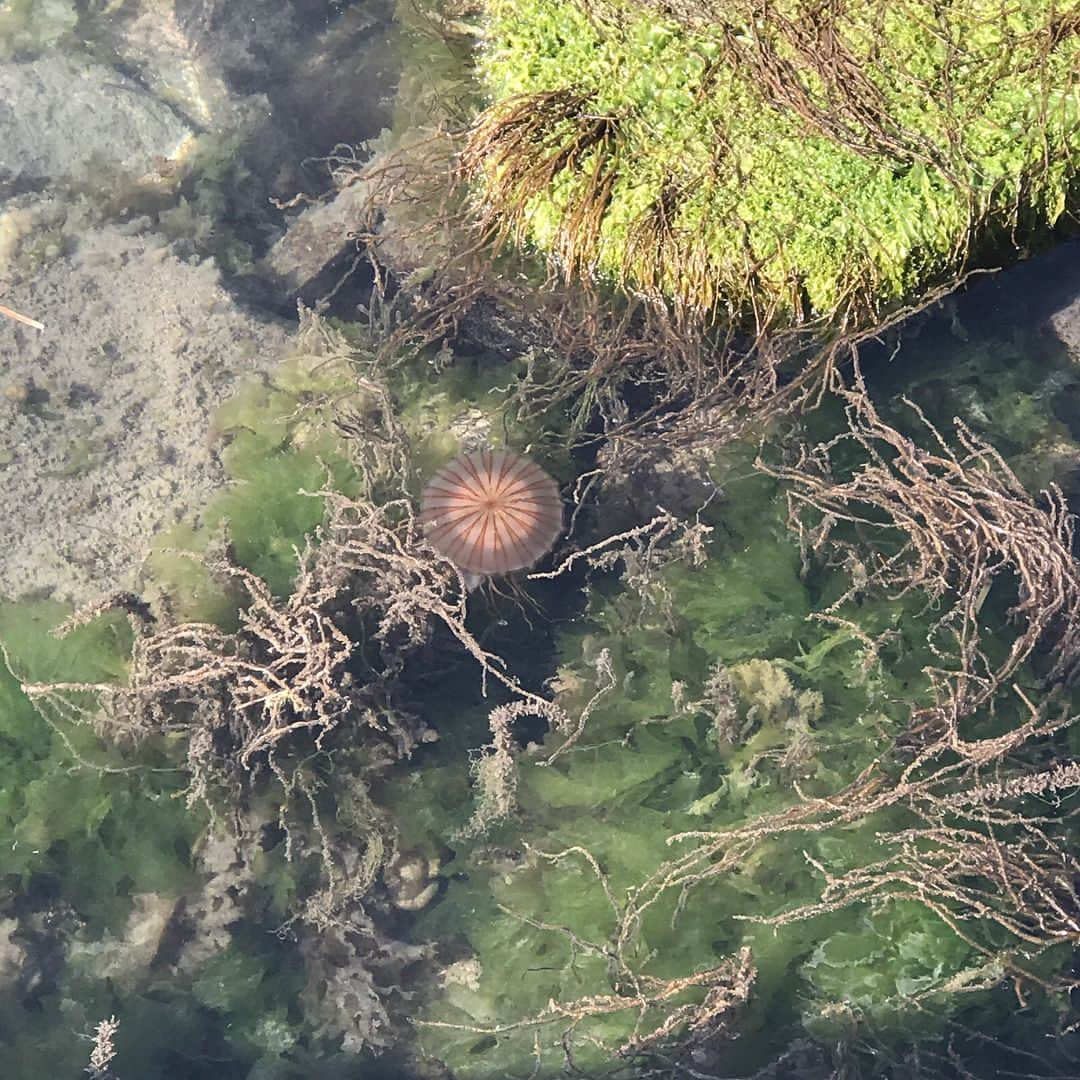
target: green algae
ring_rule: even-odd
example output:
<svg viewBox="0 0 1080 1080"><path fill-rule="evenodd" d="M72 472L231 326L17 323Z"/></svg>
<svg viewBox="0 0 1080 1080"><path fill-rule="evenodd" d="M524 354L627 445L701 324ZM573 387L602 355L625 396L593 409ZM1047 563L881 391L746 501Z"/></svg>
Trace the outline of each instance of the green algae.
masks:
<svg viewBox="0 0 1080 1080"><path fill-rule="evenodd" d="M608 948L618 920L592 867L578 856L551 861L538 855L579 847L592 853L615 897L623 897L673 855L667 837L682 831L735 825L792 804L797 793L829 795L854 778L902 728L925 662L925 625L913 606L866 598L859 625L898 634L871 669L851 632L806 620L845 587L842 573L805 574L787 525L783 489L751 468L754 447L731 449L715 471L727 500L705 518L714 530L706 566L672 565L660 574L650 604L613 578L594 581L584 615L559 627L559 701L573 713L609 681L618 689L600 700L581 742L549 765L527 755L520 761L519 817L475 842L460 839L471 812L464 748L477 743L484 712L456 712L449 683L440 681L438 726L446 733L443 756L422 755L400 778L377 784L376 799L394 816L402 847L442 857L446 891L410 931L417 939L452 943L462 961L419 1017L420 1046L463 1078L529 1076L535 1064L532 1030L486 1032L541 1013L551 1000L565 1003L612 991ZM919 906L895 904L830 913L775 929L745 919L772 916L817 898L821 877L806 855L835 872L862 864L877 850L874 828L903 826L903 815L889 822L766 841L736 872L703 884L686 897L666 895L645 915L629 958L637 970L668 980L751 947L758 977L724 1060L734 1070L754 1068L804 1034L826 1041L851 1035L883 1047L928 1037L962 1007L1008 1017L986 963L936 917ZM231 1062L222 1075L287 1075L307 1027L291 1003L298 988L284 952L244 938L193 975L192 981L123 996L124 1016L134 1035L120 1063L142 1076L169 1075L167 1063L191 1045L213 1046ZM266 459L305 453L311 417L294 411L312 384L285 372L279 383L248 389L223 415L223 429L244 440L229 464L267 494L286 472L261 469ZM124 843L101 879L117 896L102 926L118 927L130 905L122 869L131 860L145 863L140 889L172 892L183 882L189 834L169 851ZM128 642L126 624L113 618L84 629L77 654L85 663L100 646L99 666L49 665L43 636L20 647L43 664L36 678L122 679ZM101 831L110 811L140 817L138 802L105 804L79 783L54 782L66 763L39 784L39 794L57 798L68 814L49 824L50 836ZM457 392L411 402L402 410L434 461L454 448L445 434L452 417L476 408L475 399ZM636 1016L628 1010L583 1021L574 1062L598 1075L611 1067L611 1053L634 1034ZM259 864L271 910L283 918L310 889L311 866L270 850ZM115 1006L84 971L70 974L63 999L75 1026L87 1029ZM330 816L356 777L335 749L336 767L321 776L331 844L355 826L344 815ZM561 1028L544 1027L540 1076L562 1067ZM281 518L268 530L253 518L259 536L246 557L271 554ZM163 993L177 1019L166 1035L153 1039ZM61 868L87 911L79 871ZM323 442L312 458L321 467L336 447ZM166 825L144 814L156 838ZM433 1027L431 1021L464 1025L472 1030Z"/></svg>
<svg viewBox="0 0 1080 1080"><path fill-rule="evenodd" d="M828 793L856 776L903 721L902 663L886 662L875 678L866 676L858 648L804 619L812 602L798 575L797 552L783 525L782 496L771 483L754 478L755 495L730 493L741 509L717 515L710 561L704 568L673 567L661 577L676 616L670 621L654 608L641 618L641 598L628 592L593 593L586 618L561 633L560 701L572 712L597 691L596 659L604 651L616 691L594 709L582 740L550 767L523 757L520 766L520 834L508 826L488 838L491 845L524 843L539 852L586 850L595 858L614 897L623 898L673 855L667 837L681 831L737 823L791 803L796 782L806 793ZM493 860L486 842L476 858L466 850L446 869L452 880L440 907L420 923L419 932L439 937L465 932L481 973L474 986L453 985L422 1019L474 1027L474 1031L420 1025L422 1045L464 1077L529 1075L533 1055L532 1028L488 1037L486 1028L540 1015L550 1000L565 1003L610 991L609 945L618 923L598 879L583 858ZM796 842L774 840L731 877L704 885L688 899L667 895L648 912L633 951L650 976L672 979L752 945L759 970L750 1017L734 1054L739 1066L783 1047L797 1016L796 989L809 996L814 984L791 978L825 930L801 924L775 932L739 921L747 914L771 914L815 893L815 877L802 852L807 848L824 858L825 842L801 835ZM636 1014L629 1005L621 1015L583 1021L574 1054L580 1068L604 1069L616 1047L634 1033ZM720 731L716 714L725 703L706 691L718 664L730 664L731 708L739 720ZM541 1074L558 1071L561 1025L542 1032ZM842 845L847 856L866 838L858 834ZM747 462L732 462L731 475L738 475Z"/></svg>
<svg viewBox="0 0 1080 1080"><path fill-rule="evenodd" d="M918 824L918 817L897 803L866 819L763 837L727 870L668 890L653 888L705 830L736 830L815 797L828 799L874 768L897 769L883 762L915 709L933 700L924 669L940 661L926 646L933 616L916 597L863 595L843 610L851 626L807 618L830 607L852 584L846 570L815 564L808 573L788 527L784 488L751 468L751 447L728 446L713 473L726 498L703 517L713 530L705 566L672 563L653 580L646 594L601 576L589 584L585 614L558 627L560 666L552 686L571 717L593 702L582 736L562 750L564 736L549 734L518 759L518 817L467 841L468 806L442 767L414 777L388 801L397 816L416 815L429 845L448 837L453 851L445 896L417 925L415 934L455 944L442 992L419 1018L421 1048L465 1078L561 1075L567 1045L575 1066L593 1076L620 1069L618 1050L662 1025L669 1012L657 1007L638 1013L629 980L680 980L750 950L758 973L749 1000L739 1011L734 1040L720 1042L724 1074L750 1073L806 1037L868 1050L867 1064L900 1060L913 1043L932 1050L956 1022L1029 1048L1054 1025L1059 1003L1049 994L1029 1002L1029 1028L1011 1014L1001 931L975 918L958 931L929 906L885 896L787 921L785 913L818 904L824 879L869 866L889 853L889 837ZM1013 416L1016 454L1060 428L1039 386L1061 387L1052 370L1036 374L1043 357L1021 338L998 348L999 373L982 342L958 359L964 379L980 370L979 399L987 418ZM996 736L1025 719L1015 701L1001 700L994 711L972 718L969 737ZM1034 958L1033 976L1050 980L1070 962L1063 947ZM810 418L815 438L828 439L844 418L831 407ZM1005 635L1007 597L988 598L984 621ZM940 375L934 334L907 346ZM912 413L898 400L883 407L895 423L912 424ZM894 369L873 368L885 394L894 387ZM703 999L690 989L671 999L668 1009ZM626 995L623 1009L596 1007L613 993ZM1053 753L1067 754L1075 734L1055 740ZM1031 688L1036 673L1025 666L1017 681ZM871 637L882 644L872 657L864 648ZM668 1061L677 1049L655 1046ZM917 394L921 365L912 367Z"/></svg>
<svg viewBox="0 0 1080 1080"><path fill-rule="evenodd" d="M588 611L558 629L560 701L579 708L604 682L598 660L606 654L616 688L593 713L584 742L549 766L525 756L520 767L520 815L480 841L462 841L471 813L465 763L484 726L484 710L460 708L467 695L446 679L424 707L444 734L442 755L420 754L379 787L379 801L392 809L401 846L444 858L445 894L411 931L476 959L476 968L459 968L421 1016L477 1028L514 1022L544 1008L612 988L608 959L579 942L609 943L616 920L592 869L580 859L554 863L520 854L521 840L548 852L579 844L595 854L608 882L620 896L672 855L666 837L682 829L715 828L792 804L797 783L804 792L835 793L873 758L902 725L927 659L917 607L865 601L859 624L871 632L895 631L880 667L866 669L858 640L846 631L806 622L846 586L841 574L804 574L786 525L782 492L767 478L753 476L748 448L736 448L718 472L728 503L708 518L716 530L708 566L664 571L662 604L643 605L618 581L600 578L589 585ZM902 904L846 911L774 930L742 919L769 915L817 897L820 880L804 853L835 871L853 865L875 849L872 829L769 842L730 878L699 888L681 907L674 896L657 905L646 918L633 960L659 979L731 956L744 943L759 969L754 993L726 1068L750 1068L805 1032L823 1040L931 1031L924 1001L913 1010L912 996L941 990L942 1014L956 1015L961 990L970 991L982 969L977 956L926 909ZM194 526L161 541L153 565L177 613L229 625L242 600L170 547L204 551L218 535L228 536L235 559L270 583L277 596L288 596L296 569L295 550L324 520L323 501L314 495L326 483L346 492L361 482L345 441L329 422L328 402L344 394L362 415L370 409L344 370L294 363L267 382L252 383L219 412L216 433L234 486ZM158 985L122 1000L130 1033L119 1066L126 1076L171 1075L180 1059L192 1075L315 1075L316 1065L301 1065L310 1032L297 1014L295 970L288 957L252 937L216 957L186 985ZM425 478L470 439L506 440L527 447L535 437L548 464L566 479L574 474L570 453L503 413L504 392L522 366L459 362L447 368L431 354L386 380L411 441L413 470L404 485L415 497ZM1019 452L1068 426L1048 420L1040 400L1057 391L1017 361L1023 354L976 349L959 364L960 378L977 384L968 401ZM50 748L60 764L32 788L39 807L13 809L29 840L106 830L110 814L141 813L142 803L109 801L90 785L70 781L64 747ZM452 1065L459 1078L532 1074L532 1032L449 1031L420 1024L423 1050ZM261 853L259 866L270 910L281 920L311 887L311 864L286 861L278 847ZM331 843L348 840L347 788L371 766L333 747L334 766L319 773ZM592 1019L582 1027L598 1044L583 1048L575 1063L600 1071L634 1030L630 1012ZM87 1031L117 1000L83 976L59 1006L70 1030ZM141 889L178 888L182 841L169 852L120 849L117 862L146 860ZM111 665L66 669L62 663L35 678L123 678L123 623L110 623L119 643ZM126 910L127 881L109 869L104 884L125 898L103 922L117 926ZM962 1001L1009 1016L992 990L965 992ZM542 1076L557 1071L563 1057L554 1040L545 1043ZM183 1053L194 1045L209 1059L200 1074ZM940 392L946 416L961 391ZM43 1023L32 1028L42 1046L48 1039ZM85 732L85 752L102 748Z"/></svg>
<svg viewBox="0 0 1080 1080"><path fill-rule="evenodd" d="M923 992L948 983L970 968L986 977L978 953L930 911L914 903L896 902L870 917L864 913L853 928L838 930L824 939L802 966L802 973L827 1002L841 1004L879 1021L903 1019L904 1006ZM828 1032L827 1017L821 1016L810 1019L810 1029L820 1036ZM1002 978L1005 971L994 964L987 965L991 977ZM919 1016L916 1022L926 1028L925 1017Z"/></svg>
<svg viewBox="0 0 1080 1080"><path fill-rule="evenodd" d="M207 575L192 557L226 540L234 561L264 580L276 597L287 596L296 573L298 553L325 520L324 489L388 500L406 492L416 499L427 479L465 446L506 445L525 447L542 439L544 464L558 474L569 472L569 453L556 444L557 430L545 429L542 416L520 421L504 407L524 361L509 363L493 357L455 358L451 351L425 350L403 362L371 370L376 360L372 338L363 330L308 317L299 334L295 355L268 378L248 381L216 412L210 437L222 445L221 457L230 486L211 501L195 522L185 522L154 540L149 574L168 594L177 615L227 623L236 597ZM392 457L407 445L407 470Z"/></svg>
<svg viewBox="0 0 1080 1080"><path fill-rule="evenodd" d="M788 528L784 488L752 468L757 446L730 447L713 471L726 496L702 518L713 530L704 567L675 562L659 573L644 597L611 574L590 581L583 613L556 626L558 700L572 715L603 690L579 743L545 765L560 739L536 734L537 750L519 759L518 816L471 840L467 750L481 742L486 710L475 702L475 673L466 659L424 692L422 673L407 673L443 743L376 779L362 753L334 743L308 775L317 787L329 845L355 843L368 811L347 812L352 785L390 816L400 847L440 859L445 890L408 931L415 940L441 942L455 960L417 1017L421 1050L447 1064L458 1078L530 1076L534 1067L533 1028L511 1029L549 1006L613 993L610 946L620 922L591 863L579 854L553 860L540 854L587 849L620 902L680 850L671 835L741 825L807 797L832 795L856 778L904 728L912 705L925 704L926 616L914 599L861 598L857 625L869 635L892 634L873 665L852 630L807 619L844 593L847 575L824 566L807 571ZM835 875L880 855L880 835L911 824L903 811L867 823L769 838L731 872L658 899L643 916L624 959L636 973L671 981L751 949L758 976L724 1057L730 1071L754 1069L801 1037L866 1043L884 1054L936 1036L958 1015L977 1029L988 1016L1011 1022L1001 972L929 910L906 902L860 905L775 927L762 922L819 898L822 866ZM50 845L57 875L101 936L122 926L137 892L176 895L185 885L194 826L176 801L143 795L150 773L107 778L70 767L70 750L10 685L10 693L47 769L0 787L27 800L8 809L12 839ZM347 490L362 481L327 409L355 390L346 373L296 361L266 383L252 383L218 414L225 458L236 485L188 536L196 550L212 529L228 531L237 557L287 595L295 568L291 550L323 522L322 500L312 496L326 480ZM136 1076L161 1076L195 1044L229 1061L216 1075L292 1075L311 1026L294 1005L299 985L286 945L263 943L253 929L184 979L120 995L132 1038L120 1063ZM411 492L466 439L507 431L522 443L534 432L501 413L507 368L478 364L438 370L426 363L391 377L395 407L413 448ZM1020 340L1010 350L961 352L959 385L972 384L989 428L1001 420L1012 449L1069 431L1044 405L1068 383L1017 361L1037 359ZM48 607L22 643L20 607L0 627L16 669L33 656L35 680L123 680L130 641L126 622L112 616L78 631L68 647L43 633L63 613ZM316 886L318 857L286 858L279 843L257 857L266 915L283 922ZM612 1054L635 1034L636 1013L629 1007L581 1021L574 1062L598 1075L612 1068ZM94 982L92 969L72 967L47 1009L66 1009L72 1026L86 1031L119 1000ZM239 601L197 574L174 587L174 598L227 620ZM541 1025L541 1076L562 1067L561 1024ZM913 363L912 393L919 395L939 366L933 336L926 338L926 381ZM88 728L70 730L82 755L104 761L105 750ZM840 418L834 407L811 419L815 439L828 437ZM1038 1000L1031 1014L1042 1031L1053 1021L1048 1004ZM177 1020L156 1042L164 999ZM1040 962L1050 976L1067 958L1048 954ZM550 458L569 476L571 457L556 450ZM691 987L672 1002L692 1005L702 994ZM497 630L501 611L473 615ZM1013 722L1007 707L983 731ZM20 1059L33 1069L34 1050L19 1042ZM372 406L362 395L352 402L361 418ZM162 746L159 761L175 763L175 747ZM946 413L956 399L933 387ZM173 555L176 573L198 563ZM659 1009L647 1016L646 1031L664 1020ZM128 836L114 825L139 820Z"/></svg>
<svg viewBox="0 0 1080 1080"><path fill-rule="evenodd" d="M100 966L81 967L76 960L57 970L56 961L77 940L86 953L124 929L137 894L178 897L195 880L188 853L203 821L176 798L184 783L180 771L170 768L164 748L148 748L137 763L100 738L91 728L36 709L20 688L20 681L120 681L125 677L131 638L125 619L104 617L57 640L50 632L66 614L60 604L42 603L0 605L0 634L7 662L0 669L0 897L6 915L19 920L12 939L28 956L21 993L5 993L0 1013L0 1036L6 1048L8 1075L23 1076L63 1068L75 1073L87 1060L86 1045L77 1037L115 1010L115 997ZM67 1035L57 1036L57 1012L82 1018ZM124 996L129 1020L150 1002L136 994ZM164 1034L153 1049L159 1061L167 1054L171 1040ZM173 1031L181 1045L183 1026L179 1015Z"/></svg>
<svg viewBox="0 0 1080 1080"><path fill-rule="evenodd" d="M1071 76L1076 57L1075 34L1055 34L1056 21L1075 18L1075 6L1032 2L1004 17L979 0L939 7L921 0L849 7L822 17L813 5L792 0L761 12L752 6L584 4L571 0L490 1L480 68L493 102L473 137L477 163L493 216L553 255L565 269L607 274L652 297L663 294L692 311L743 313L754 305L786 320L879 313L957 275L969 263L1027 247L1043 238L1073 203L1079 111ZM835 66L821 62L823 39L829 39Z"/></svg>
<svg viewBox="0 0 1080 1080"><path fill-rule="evenodd" d="M236 561L266 581L276 595L287 595L297 568L297 551L324 519L324 508L316 493L327 483L343 489L356 482L340 437L334 432L326 403L347 394L352 388L347 369L298 356L273 374L268 384L256 379L244 386L214 414L214 432L224 443L222 461L232 483L203 513L199 537L203 546L217 530L226 529ZM173 538L165 537L158 542L161 548L172 546ZM165 569L160 555L154 566L159 574Z"/></svg>
<svg viewBox="0 0 1080 1080"><path fill-rule="evenodd" d="M169 798L180 786L177 775L145 773L122 762L88 726L46 722L20 691L10 672L5 668L3 715L5 743L4 767L13 771L2 783L4 872L27 882L32 875L50 875L64 882L70 899L85 917L113 924L126 903L120 883L129 881L134 892L172 891L188 879L188 870L172 851L168 837L189 838L197 826ZM22 681L116 682L124 678L131 635L124 620L110 617L75 630L61 641L49 634L65 614L60 604L46 603L0 606L0 633L9 663ZM71 756L78 755L88 767L71 769Z"/></svg>
<svg viewBox="0 0 1080 1080"><path fill-rule="evenodd" d="M38 713L10 677L0 682L0 717L10 728L10 782L0 787L0 844L11 842L8 885L17 896L45 878L62 882L63 899L86 921L79 956L64 965L43 1006L48 1016L63 1011L77 1031L89 1032L101 1017L119 1011L126 1029L116 1069L130 1075L167 1076L178 1060L192 1077L203 1075L195 1059L204 1054L211 1075L295 1075L285 1059L315 1025L295 1004L300 989L293 944L267 948L265 929L289 924L313 898L332 902L378 868L378 846L394 837L394 827L367 794L370 777L387 764L360 741L329 739L312 762L309 746L277 758L296 784L280 805L267 791L269 777L253 777L242 801L254 817L289 825L288 843L274 835L252 857L261 885L243 926L199 967L157 982L141 967L129 922L144 897L198 899L201 878L193 871L208 809L232 812L215 792L206 807L185 805L185 739L181 730L139 738L139 748L121 752L93 731L97 702L91 692L66 691L59 712L45 696ZM511 368L485 358L457 359L445 349L435 365L426 353L372 381L370 344L363 333L316 322L295 357L268 379L252 380L218 411L212 436L218 442L231 485L197 518L156 539L143 584L167 619L205 619L229 631L237 626L238 612L250 599L205 567L222 553L266 581L279 597L289 596L297 569L297 552L325 521L324 489L385 499L418 493L431 472L469 442L528 438L539 429L502 417ZM118 611L98 617L60 642L47 633L68 614L60 604L5 608L0 633L18 680L34 683L122 684L126 681L132 638L128 622ZM326 849L362 850L366 842L374 867L326 883ZM47 1041L40 1025L31 1025L17 1052L28 1076ZM110 987L102 956L119 964L127 949L139 982ZM387 403L411 452L409 472L398 473L400 445L387 441ZM73 1070L86 1060L87 1046L76 1039L62 1053ZM164 1000L176 1020L156 1041L154 1030ZM17 1030L22 1007L13 1001L3 1029ZM333 1073L334 1048L319 1053ZM403 830L401 845L410 846L412 830Z"/></svg>

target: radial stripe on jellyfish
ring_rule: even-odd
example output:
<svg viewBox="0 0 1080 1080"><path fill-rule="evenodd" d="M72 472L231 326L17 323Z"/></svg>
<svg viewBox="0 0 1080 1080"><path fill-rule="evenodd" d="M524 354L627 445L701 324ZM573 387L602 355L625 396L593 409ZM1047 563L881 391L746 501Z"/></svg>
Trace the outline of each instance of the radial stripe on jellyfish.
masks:
<svg viewBox="0 0 1080 1080"><path fill-rule="evenodd" d="M563 507L555 481L530 459L504 450L484 450L458 456L430 480L422 493L420 519L431 545L463 571L483 575L496 575L532 565L550 549L562 528Z"/></svg>

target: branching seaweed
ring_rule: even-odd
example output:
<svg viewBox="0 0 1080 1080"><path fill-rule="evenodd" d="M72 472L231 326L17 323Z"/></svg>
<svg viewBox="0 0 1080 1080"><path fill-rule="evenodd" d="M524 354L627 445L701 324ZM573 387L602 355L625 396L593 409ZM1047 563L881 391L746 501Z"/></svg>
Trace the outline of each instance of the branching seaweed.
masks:
<svg viewBox="0 0 1080 1080"><path fill-rule="evenodd" d="M1055 943L1080 941L1080 900L1073 885L1079 868L1060 819L1030 810L1029 796L1049 799L1078 785L1077 763L1040 765L1055 737L1078 719L1056 700L1080 660L1080 572L1071 554L1072 520L1058 491L1047 492L1041 505L1026 493L997 452L958 423L956 450L918 413L932 444L925 449L881 420L857 375L853 387L836 386L846 402L849 431L824 445L802 451L792 465L765 468L789 483L792 520L808 558L826 556L837 565L862 568L850 590L817 617L849 627L842 607L870 591L900 597L917 591L941 614L934 623L933 649L943 664L926 672L934 704L912 708L909 728L846 789L827 798L806 798L781 811L728 830L679 833L668 842L689 847L632 891L618 940L626 945L636 936L645 912L672 889L680 895L741 866L758 846L779 834L816 833L869 821L894 822L899 811L910 823L878 833L882 857L836 874L808 857L824 878L821 900L764 920L776 925L839 909L860 901L912 900L929 908L969 944L1023 980L1064 993L1076 985L1069 975L1048 978L1034 969L1032 958ZM991 588L1009 581L1016 595L1008 616L1015 635L1006 655L991 659L981 646L979 614ZM984 715L1009 689L1021 705L1021 718L1001 734L967 738L960 722ZM1014 680L1038 648L1045 654L1044 701L1034 705ZM860 450L860 462L840 477L835 462L849 443ZM984 932L988 925L997 925L1014 944L1004 948Z"/></svg>
<svg viewBox="0 0 1080 1080"><path fill-rule="evenodd" d="M993 741L965 743L959 723L990 702L1038 647L1044 646L1049 665L1045 678L1051 685L1069 680L1080 663L1080 578L1071 552L1074 524L1061 492L1053 486L1036 501L1026 492L999 454L958 420L956 426L957 450L953 450L913 404L908 403L926 430L933 448L926 450L882 421L871 403L857 371L851 388L835 383L847 409L849 431L821 447L803 451L793 465L766 470L791 484L790 513L806 558L828 550L832 559L860 571L850 589L817 618L830 620L863 589L875 589L899 598L912 591L924 595L928 608L944 608L931 630L931 645L943 666L927 672L938 700L934 706L916 710L912 726L946 733L950 749L975 759L998 757L1002 748ZM991 661L981 644L980 613L994 587L1015 596L1006 618L1017 631L1005 657ZM848 479L841 479L834 463L853 443L863 459ZM844 524L857 530L856 540L837 536Z"/></svg>
<svg viewBox="0 0 1080 1080"><path fill-rule="evenodd" d="M651 1040L677 1034L691 1046L705 1028L724 1040L739 1012L731 972L753 970L750 952L738 953L692 977L720 978L724 1008L707 1020L709 993L675 1004L689 985L666 966L663 978L647 978L658 924L701 917L711 886L723 890L771 859L771 849L857 829L866 840L835 864L817 852L804 852L814 899L780 905L776 912L734 917L776 928L860 906L879 914L887 908L923 910L972 955L962 968L874 1007L933 1011L944 997L989 991L1008 979L1023 1006L1037 993L1066 1006L1080 983L1061 958L1080 941L1080 864L1074 852L1072 815L1062 812L1062 800L1080 786L1080 770L1062 737L1077 723L1065 696L1079 660L1080 572L1070 550L1073 522L1056 490L1032 499L994 449L961 425L952 444L916 410L923 443L892 428L873 407L856 369L852 384L833 383L847 408L847 431L821 446L800 449L785 466L761 465L789 488L791 525L802 541L805 565L821 559L851 574L852 586L816 617L845 630L873 664L883 663L886 643L859 627L858 605L870 595L909 605L913 597L934 612L932 648L938 663L926 669L925 699L910 703L908 722L849 785L826 795L809 795L791 778L794 802L736 825L678 832L667 839L676 853L618 893L596 854L582 845L550 855L527 846L528 858L564 868L576 860L602 893L612 917L606 938L503 909L532 928L563 936L572 956L602 958L613 993L554 1001L539 1013L500 1027L441 1024L454 1030L494 1034L520 1029L536 1032L537 1060L561 1043L570 1065L586 1045L624 1056L640 1051L649 1076L707 1075L671 1046ZM672 686L674 711L704 712L728 730L733 688L723 668L714 668L703 701L689 702L683 684ZM632 1038L618 1046L590 1034L589 1023L620 1003L641 1010ZM839 1001L820 1015L873 1038L873 1018ZM1008 642L998 650L983 630L991 610L1007 610ZM1037 661L1042 684L1036 701L1025 686ZM948 1019L957 1038L972 1035ZM598 665L598 692L606 684Z"/></svg>
<svg viewBox="0 0 1080 1080"><path fill-rule="evenodd" d="M635 1019L625 1040L612 1050L615 1057L633 1063L670 1055L677 1061L689 1061L696 1048L731 1037L757 977L750 949L744 948L734 955L684 977L665 979L646 974L618 942L586 940L567 928L545 924L504 908L505 913L536 929L565 934L575 951L605 959L614 993L584 996L568 1002L552 1000L538 1015L500 1025L486 1027L439 1021L420 1021L421 1026L493 1036L518 1031L535 1031L537 1068L541 1067L541 1034L561 1045L568 1067L575 1068L575 1047L597 1038L589 1032L590 1022L628 1013ZM603 870L587 849L576 847L550 853L527 847L530 857L543 864L580 864L602 889L616 924L624 915Z"/></svg>

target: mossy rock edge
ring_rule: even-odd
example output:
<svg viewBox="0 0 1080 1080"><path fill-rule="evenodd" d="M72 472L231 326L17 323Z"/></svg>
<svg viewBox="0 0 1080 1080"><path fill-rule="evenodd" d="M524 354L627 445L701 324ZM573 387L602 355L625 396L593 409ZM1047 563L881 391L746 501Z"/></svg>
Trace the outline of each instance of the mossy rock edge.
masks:
<svg viewBox="0 0 1080 1080"><path fill-rule="evenodd" d="M1076 205L1080 98L1075 87L1080 7L1037 0L1007 10L981 0L936 4L923 0L822 6L802 0L771 4L641 4L620 0L487 0L487 34L479 65L493 102L475 126L467 159L481 182L489 221L547 251L568 273L597 274L684 309L764 326L828 319L836 325L865 324L982 264L1009 261L1040 243Z"/></svg>

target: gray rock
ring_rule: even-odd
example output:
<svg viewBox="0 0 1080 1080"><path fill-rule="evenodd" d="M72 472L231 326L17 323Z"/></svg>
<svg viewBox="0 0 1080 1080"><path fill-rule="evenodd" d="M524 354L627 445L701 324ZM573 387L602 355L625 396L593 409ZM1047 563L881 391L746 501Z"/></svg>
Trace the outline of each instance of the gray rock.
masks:
<svg viewBox="0 0 1080 1080"><path fill-rule="evenodd" d="M276 58L295 49L300 38L294 4L288 0L174 0L173 8L178 26L199 55L213 58L223 75L237 81L266 77L276 65Z"/></svg>
<svg viewBox="0 0 1080 1080"><path fill-rule="evenodd" d="M331 201L307 208L291 221L285 234L276 242L260 265L260 270L276 282L282 293L289 298L301 297L310 304L319 299L320 291L329 292L334 283L326 278L327 271L348 251L356 252L356 244L348 235L363 219L365 205L371 196L369 185L361 180L337 193Z"/></svg>
<svg viewBox="0 0 1080 1080"><path fill-rule="evenodd" d="M22 973L27 960L27 949L17 938L19 927L18 920L11 918L0 919L0 985L6 994L13 989Z"/></svg>
<svg viewBox="0 0 1080 1080"><path fill-rule="evenodd" d="M28 62L0 62L0 186L30 186L50 180L81 186L112 181L118 177L132 180L155 175L159 162L182 157L193 135L188 126L166 105L126 77L91 60L52 53Z"/></svg>
<svg viewBox="0 0 1080 1080"><path fill-rule="evenodd" d="M1050 317L1049 322L1052 329L1065 346L1073 359L1080 363L1080 296L1076 296L1070 303L1053 313Z"/></svg>
<svg viewBox="0 0 1080 1080"><path fill-rule="evenodd" d="M219 73L206 63L198 48L181 26L171 0L130 0L118 9L88 15L84 21L96 44L98 56L107 51L116 57L118 68L132 75L158 98L172 105L195 127L202 130L221 130L233 123L237 107Z"/></svg>
<svg viewBox="0 0 1080 1080"><path fill-rule="evenodd" d="M32 278L6 289L2 303L45 324L43 333L0 318L0 504L13 510L0 516L0 597L45 593L79 604L115 590L134 588L142 559L155 533L200 510L226 479L209 435L213 410L234 393L240 379L276 368L288 336L285 325L260 321L239 308L222 286L214 262L186 263L162 240L106 225L84 235L75 253L58 258Z"/></svg>

